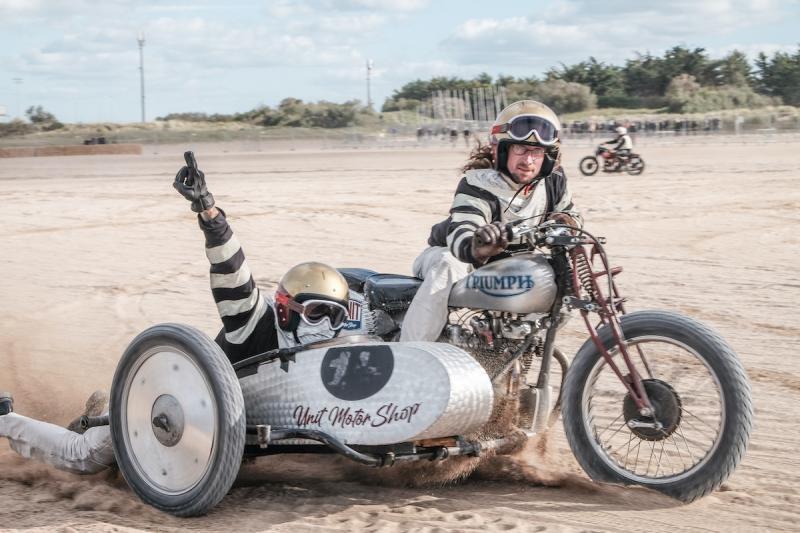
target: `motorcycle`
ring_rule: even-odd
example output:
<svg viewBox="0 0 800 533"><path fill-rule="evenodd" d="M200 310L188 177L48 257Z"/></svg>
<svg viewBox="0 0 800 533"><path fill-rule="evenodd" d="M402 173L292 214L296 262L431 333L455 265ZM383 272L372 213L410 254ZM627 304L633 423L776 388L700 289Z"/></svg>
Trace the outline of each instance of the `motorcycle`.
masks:
<svg viewBox="0 0 800 533"><path fill-rule="evenodd" d="M582 159L579 164L579 168L582 174L586 176L590 176L596 174L601 167L604 172L621 172L626 171L631 175L638 175L642 173L645 167L644 161L639 154L630 153L627 157L621 157L608 148L601 145L597 147L594 156L587 156Z"/></svg>
<svg viewBox="0 0 800 533"><path fill-rule="evenodd" d="M118 464L129 485L146 503L180 516L203 514L218 502L231 488L243 457L287 453L336 453L367 466L381 467L515 452L526 439L546 431L561 412L569 447L583 469L593 480L649 487L687 503L714 491L730 476L743 457L751 432L753 410L749 382L734 352L716 332L693 319L665 310L628 312L616 279L622 268L611 268L601 239L582 229L552 222L537 225L525 220L508 225L509 238L525 245L511 255L478 268L454 285L449 297L450 314L440 342L395 342L407 309L422 280L360 269L340 269L352 290L346 334L327 341L259 354L231 365L218 346L200 331L185 325L163 324L149 328L134 339L119 362L112 384L110 426ZM556 336L572 310L580 313L589 334L570 365L556 346ZM550 377L560 374L557 394Z"/></svg>

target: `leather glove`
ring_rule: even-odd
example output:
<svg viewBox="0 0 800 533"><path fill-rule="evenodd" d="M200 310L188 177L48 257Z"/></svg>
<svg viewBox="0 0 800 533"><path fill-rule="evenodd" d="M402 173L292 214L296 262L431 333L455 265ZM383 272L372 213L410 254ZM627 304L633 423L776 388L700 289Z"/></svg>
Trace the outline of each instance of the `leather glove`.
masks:
<svg viewBox="0 0 800 533"><path fill-rule="evenodd" d="M177 173L173 186L181 195L191 202L191 207L192 211L199 213L213 207L215 203L213 196L208 190L206 185L204 173L202 171L184 166Z"/></svg>
<svg viewBox="0 0 800 533"><path fill-rule="evenodd" d="M489 258L502 252L508 245L508 237L506 225L499 220L490 224L483 226L476 231L472 240L472 254L474 259L481 264L486 262Z"/></svg>

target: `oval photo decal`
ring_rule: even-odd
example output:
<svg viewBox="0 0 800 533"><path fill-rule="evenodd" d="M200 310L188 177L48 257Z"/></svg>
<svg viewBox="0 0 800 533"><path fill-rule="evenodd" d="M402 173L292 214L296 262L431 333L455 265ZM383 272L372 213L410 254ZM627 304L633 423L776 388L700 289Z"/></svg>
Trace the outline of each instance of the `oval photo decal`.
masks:
<svg viewBox="0 0 800 533"><path fill-rule="evenodd" d="M394 364L394 357L390 347L383 345L375 346L348 346L331 348L326 352L321 365L321 378L324 386L332 395L339 399L349 401L358 401L369 397L380 391L387 383L392 375Z"/></svg>

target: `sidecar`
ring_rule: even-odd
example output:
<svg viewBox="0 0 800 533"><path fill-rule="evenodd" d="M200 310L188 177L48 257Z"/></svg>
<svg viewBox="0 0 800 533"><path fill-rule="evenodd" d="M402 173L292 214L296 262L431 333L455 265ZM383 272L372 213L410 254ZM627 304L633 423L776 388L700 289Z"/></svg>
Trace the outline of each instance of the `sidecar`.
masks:
<svg viewBox="0 0 800 533"><path fill-rule="evenodd" d="M199 330L183 325L163 324L148 328L132 341L119 363L112 383L110 424L118 465L128 483L144 502L181 517L203 514L219 502L233 484L244 456L282 453L338 453L363 464L381 467L404 461L444 459L454 455L477 455L489 448L501 446L503 439L467 442L462 438L488 422L494 402L493 384L483 367L463 350L445 343L386 343L379 338L358 335L343 337L297 349L274 350L231 365L219 346Z"/></svg>

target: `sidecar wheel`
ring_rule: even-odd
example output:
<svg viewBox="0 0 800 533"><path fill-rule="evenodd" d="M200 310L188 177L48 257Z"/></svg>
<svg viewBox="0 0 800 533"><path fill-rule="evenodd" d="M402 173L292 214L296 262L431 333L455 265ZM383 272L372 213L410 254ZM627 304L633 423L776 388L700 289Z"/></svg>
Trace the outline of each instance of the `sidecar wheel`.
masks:
<svg viewBox="0 0 800 533"><path fill-rule="evenodd" d="M232 367L220 348L202 332L188 326L176 324L161 324L145 330L132 341L121 358L112 383L110 407L110 423L115 454L120 470L133 491L146 503L171 514L184 517L204 514L221 500L235 481L243 455L245 435L245 416L242 392Z"/></svg>
<svg viewBox="0 0 800 533"><path fill-rule="evenodd" d="M593 156L586 156L580 161L579 168L582 174L586 176L590 176L596 174L599 168L599 164L597 158Z"/></svg>
<svg viewBox="0 0 800 533"><path fill-rule="evenodd" d="M734 352L717 333L700 323L678 314L660 311L642 311L623 316L621 321L630 356L655 409L654 416L641 416L626 390L590 339L580 348L565 380L562 410L566 436L574 455L586 473L594 480L617 483L642 485L688 503L715 490L731 475L745 453L752 426L752 401L749 383L743 369ZM608 328L600 328L600 338L623 373L628 374L624 361L613 342Z"/></svg>

